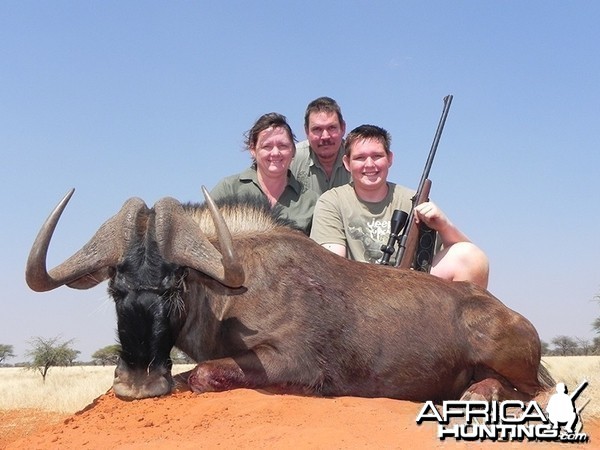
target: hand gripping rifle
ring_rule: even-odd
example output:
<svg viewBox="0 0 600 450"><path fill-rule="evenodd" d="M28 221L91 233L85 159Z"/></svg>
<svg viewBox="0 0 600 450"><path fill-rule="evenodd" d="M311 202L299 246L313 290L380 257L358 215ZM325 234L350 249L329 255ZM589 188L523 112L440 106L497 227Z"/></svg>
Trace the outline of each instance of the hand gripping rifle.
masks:
<svg viewBox="0 0 600 450"><path fill-rule="evenodd" d="M395 251L395 246L398 242L395 266L402 268L409 268L413 267L417 270L428 272L431 266L435 241L435 232L424 225L414 227L414 210L416 206L428 200L431 187L431 181L429 175L453 97L449 95L444 98L444 107L424 169L416 193L412 200L413 204L409 215L405 211L394 210L391 221L391 231L387 244L381 247L384 256L377 262L388 266L390 257ZM424 251L417 252L419 242ZM399 233L403 229L402 235Z"/></svg>

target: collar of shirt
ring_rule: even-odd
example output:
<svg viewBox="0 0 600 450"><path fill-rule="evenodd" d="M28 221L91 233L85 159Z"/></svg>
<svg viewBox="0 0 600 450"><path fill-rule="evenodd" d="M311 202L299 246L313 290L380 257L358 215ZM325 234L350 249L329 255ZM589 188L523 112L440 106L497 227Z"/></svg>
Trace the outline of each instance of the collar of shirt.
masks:
<svg viewBox="0 0 600 450"><path fill-rule="evenodd" d="M239 177L240 181L245 182L252 182L263 192L258 181L257 171L255 167L250 167L242 172ZM298 196L302 191L302 186L298 180L294 176L288 168L288 172L286 190L289 188L293 190Z"/></svg>

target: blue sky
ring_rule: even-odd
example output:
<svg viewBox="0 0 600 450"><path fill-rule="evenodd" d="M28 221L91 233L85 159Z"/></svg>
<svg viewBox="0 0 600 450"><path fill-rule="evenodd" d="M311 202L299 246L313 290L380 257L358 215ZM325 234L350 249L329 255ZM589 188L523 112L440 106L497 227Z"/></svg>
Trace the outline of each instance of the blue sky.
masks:
<svg viewBox="0 0 600 450"><path fill-rule="evenodd" d="M86 292L62 288L49 293L32 293L24 283L24 267L29 248L44 218L71 187L77 190L60 222L48 255L52 267L81 247L105 220L116 213L127 197L140 196L149 206L165 195L184 200L201 200L200 185L212 188L219 179L248 167L250 155L243 151L243 134L260 114L275 111L286 114L298 138L303 139L303 113L308 101L325 94L338 100L350 129L367 122L390 130L395 157L390 179L412 187L418 183L446 96L455 96L431 173L433 199L491 258L490 290L506 304L531 319L545 342L560 334L592 340L591 322L600 315L600 306L592 298L600 292L598 225L600 221L599 181L600 79L600 3L589 1L366 1L344 2L302 0L289 2L11 1L0 2L0 179L4 215L0 223L2 303L0 343L13 345L18 356L9 362L22 361L32 336L72 338L84 361L97 349L115 342L116 316L104 284Z"/></svg>

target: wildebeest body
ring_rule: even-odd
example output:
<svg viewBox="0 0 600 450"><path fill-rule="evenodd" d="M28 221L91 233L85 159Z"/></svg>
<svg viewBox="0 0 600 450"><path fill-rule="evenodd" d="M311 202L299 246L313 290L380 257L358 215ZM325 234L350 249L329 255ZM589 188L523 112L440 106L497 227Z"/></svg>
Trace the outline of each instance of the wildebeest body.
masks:
<svg viewBox="0 0 600 450"><path fill-rule="evenodd" d="M531 339L515 340L517 334L528 338L535 335L533 327L519 315L505 307L487 293L468 283L449 283L421 273L348 261L322 249L299 234L292 237L285 232L285 245L275 231L260 238L234 239L244 267L254 267L245 286L249 290L239 295L224 295L194 283L192 289L205 290L189 297L207 298L200 316L188 317L190 331L196 322L207 325L193 334L181 333L176 345L197 361L241 355L249 349L257 348L257 358L237 358L242 370L256 374L264 370L265 380L275 385L288 384L326 395L382 396L414 400L459 398L475 378L480 368L486 366L504 376L525 392L534 392L537 386L536 341ZM531 361L521 374L515 374L514 360ZM257 265L255 261L269 261L268 265ZM355 277L338 276L350 271ZM247 387L255 387L250 376ZM506 361L506 366L495 362Z"/></svg>
<svg viewBox="0 0 600 450"><path fill-rule="evenodd" d="M224 205L220 211L231 234L230 247L236 251L234 261L227 262L227 240L208 219L206 209L181 205L169 198L149 210L135 201L135 207L120 215L134 221L122 250L107 269L104 264L55 282L55 273L62 273L62 266L50 272L51 288L61 284L87 288L106 278L117 307L119 335L123 349L114 384L116 394L128 399L166 394L171 388L169 352L173 343L200 364L189 373L188 383L194 391L215 391L240 387L265 388L319 395L383 397L425 401L461 398L473 386L490 379L506 388L502 395L529 399L547 385L537 376L540 365L540 341L532 324L486 291L468 283L448 282L427 274L346 260L328 251L301 233L274 221L264 208L246 205ZM180 261L212 260L207 269ZM214 262L213 246L222 257L224 269ZM242 278L227 265L243 267ZM199 239L211 243L196 250Z"/></svg>

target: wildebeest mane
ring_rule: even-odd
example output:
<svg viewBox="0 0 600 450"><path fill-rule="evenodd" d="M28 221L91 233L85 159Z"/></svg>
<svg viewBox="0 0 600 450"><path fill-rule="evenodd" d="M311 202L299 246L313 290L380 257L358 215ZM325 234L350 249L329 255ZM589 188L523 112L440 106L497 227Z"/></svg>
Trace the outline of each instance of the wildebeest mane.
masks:
<svg viewBox="0 0 600 450"><path fill-rule="evenodd" d="M256 196L243 195L241 196L228 196L215 201L228 226L230 231L233 235L257 232L267 232L282 227L287 227L298 229L294 222L284 217L280 206L271 207L267 199ZM206 235L211 235L215 233L214 224L206 203L199 203L189 202L182 205L185 211L191 215Z"/></svg>

